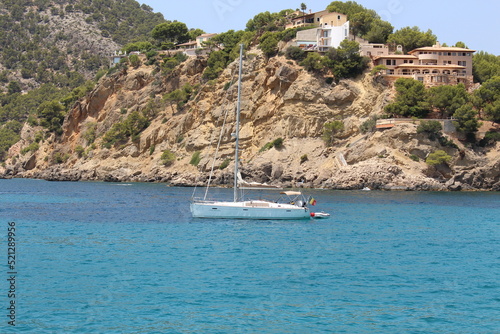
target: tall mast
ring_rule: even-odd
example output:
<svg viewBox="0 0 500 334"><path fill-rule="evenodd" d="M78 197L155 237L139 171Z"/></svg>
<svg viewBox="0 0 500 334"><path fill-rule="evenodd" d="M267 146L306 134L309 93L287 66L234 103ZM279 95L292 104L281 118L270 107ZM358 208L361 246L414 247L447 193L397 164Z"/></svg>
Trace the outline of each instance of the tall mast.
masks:
<svg viewBox="0 0 500 334"><path fill-rule="evenodd" d="M242 65L243 44L240 44L240 57L239 62L238 85L237 100L236 119L235 142L235 157L234 180L234 202L238 202L238 179L239 157L239 133L240 111L240 107L241 87Z"/></svg>

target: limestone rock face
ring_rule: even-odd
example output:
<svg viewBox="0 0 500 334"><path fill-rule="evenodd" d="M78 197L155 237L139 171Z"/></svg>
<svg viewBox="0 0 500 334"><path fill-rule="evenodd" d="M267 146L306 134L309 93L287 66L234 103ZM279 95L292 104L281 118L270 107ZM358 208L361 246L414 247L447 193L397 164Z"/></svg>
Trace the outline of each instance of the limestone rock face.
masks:
<svg viewBox="0 0 500 334"><path fill-rule="evenodd" d="M367 74L351 80L330 84L322 77L309 73L295 63L281 57L267 59L256 49L250 51L244 63L241 97L240 152L241 173L245 180L289 187L309 187L345 189L426 190L449 190L500 189L500 166L499 147L475 151L463 146L456 138L447 136L456 146L444 146L415 131L418 125L410 123L400 124L388 130L361 133L360 126L371 117L382 114L384 106L390 101L391 91ZM207 64L207 57L191 57L167 75L146 64L136 69L128 68L103 78L89 94L74 105L64 120L62 136L46 138L36 151L21 157L20 153L41 129L24 128L22 138L9 152L10 159L0 169L2 177L33 177L54 180L86 180L162 182L180 186L204 185L213 166L213 184L227 186L233 183L235 115L237 95L237 61L230 64L215 81L204 81L201 76ZM138 134L105 145L102 138L117 124L123 124L135 112L147 118L147 127ZM340 119L344 125L344 131L336 135L330 148L322 140L324 123ZM445 151L452 159L448 165L430 167L424 162L428 155L439 149ZM187 101L176 101L163 98L171 92L189 86L193 87L193 93ZM176 156L168 165L162 157L166 151ZM277 148L271 144L279 137L283 144ZM211 159L216 151L219 156L215 161Z"/></svg>

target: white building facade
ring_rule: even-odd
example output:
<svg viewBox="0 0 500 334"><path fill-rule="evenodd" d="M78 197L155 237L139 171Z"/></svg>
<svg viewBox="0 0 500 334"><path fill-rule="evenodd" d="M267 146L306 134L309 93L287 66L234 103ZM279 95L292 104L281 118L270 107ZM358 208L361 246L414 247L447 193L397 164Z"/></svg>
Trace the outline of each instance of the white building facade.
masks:
<svg viewBox="0 0 500 334"><path fill-rule="evenodd" d="M317 28L314 28L297 32L296 41L297 46L301 47L304 51L314 51L325 52L332 48L338 48L341 42L349 37L349 21L348 21L339 26L324 25Z"/></svg>

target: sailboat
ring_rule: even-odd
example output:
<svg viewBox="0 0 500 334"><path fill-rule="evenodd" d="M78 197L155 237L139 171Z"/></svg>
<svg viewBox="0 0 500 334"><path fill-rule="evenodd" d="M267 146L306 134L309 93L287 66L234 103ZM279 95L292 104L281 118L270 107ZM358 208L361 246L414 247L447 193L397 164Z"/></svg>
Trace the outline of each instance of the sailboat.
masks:
<svg viewBox="0 0 500 334"><path fill-rule="evenodd" d="M217 218L240 219L283 219L287 220L302 219L308 219L311 217L307 202L301 192L295 191L283 191L281 199L275 202L261 199L243 199L239 190L245 187L266 188L270 188L267 185L264 187L254 184L241 182L241 175L239 171L239 133L242 67L243 43L240 46L240 53L238 77L238 86L236 116L236 129L234 134L232 134L235 139L235 159L233 188L234 190L233 201L206 200L206 196L202 199L193 199L190 205L190 209L193 217L200 218Z"/></svg>

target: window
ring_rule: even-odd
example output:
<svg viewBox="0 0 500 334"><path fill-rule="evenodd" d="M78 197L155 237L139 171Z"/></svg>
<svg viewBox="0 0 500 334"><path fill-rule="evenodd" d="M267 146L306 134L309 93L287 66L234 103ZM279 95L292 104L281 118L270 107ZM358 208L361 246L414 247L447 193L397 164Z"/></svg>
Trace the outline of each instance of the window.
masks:
<svg viewBox="0 0 500 334"><path fill-rule="evenodd" d="M396 65L396 60L387 59L386 61L386 65L392 66L390 65Z"/></svg>
<svg viewBox="0 0 500 334"><path fill-rule="evenodd" d="M338 14L338 20L342 19L341 18L340 14L339 16Z"/></svg>
<svg viewBox="0 0 500 334"><path fill-rule="evenodd" d="M460 66L464 66L465 68L466 64L466 61L458 61L458 65Z"/></svg>

